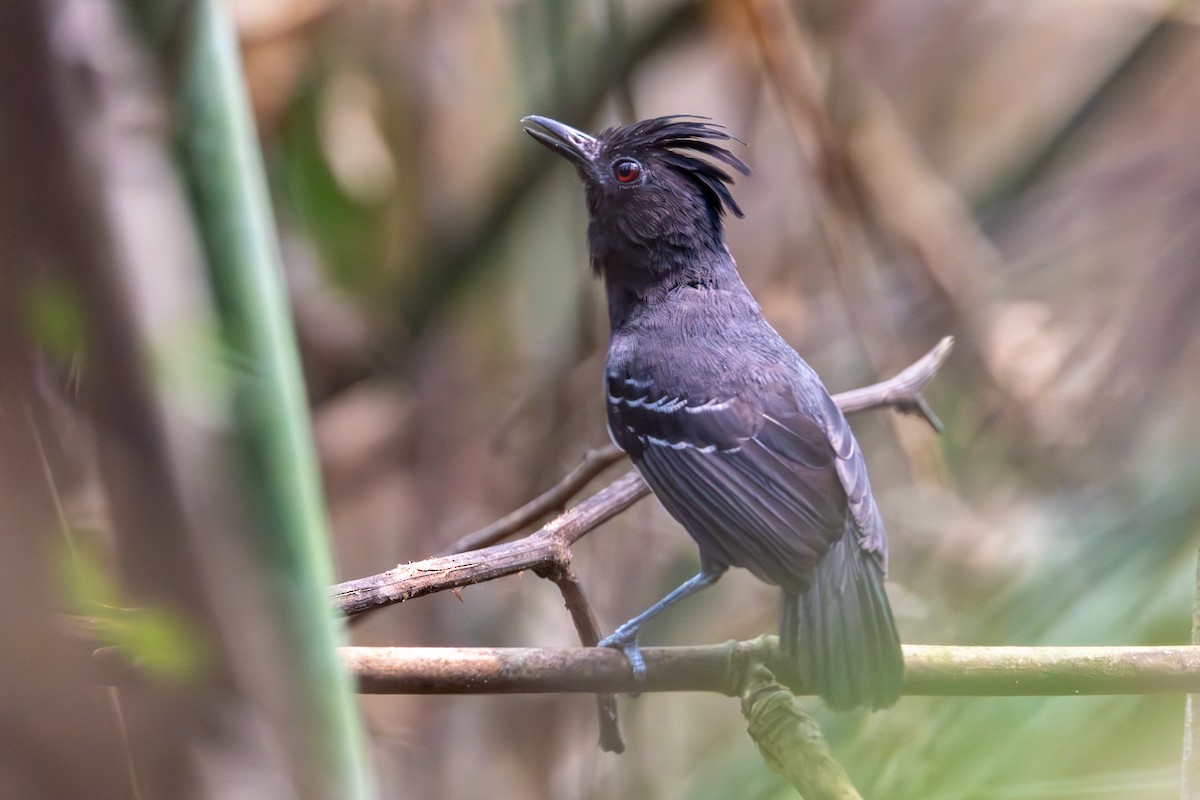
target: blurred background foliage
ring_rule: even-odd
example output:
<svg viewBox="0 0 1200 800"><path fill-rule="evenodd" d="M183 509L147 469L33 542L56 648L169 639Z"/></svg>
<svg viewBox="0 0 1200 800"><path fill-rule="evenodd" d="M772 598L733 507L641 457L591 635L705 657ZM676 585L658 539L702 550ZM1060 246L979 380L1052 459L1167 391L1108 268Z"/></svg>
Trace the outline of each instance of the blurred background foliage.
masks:
<svg viewBox="0 0 1200 800"><path fill-rule="evenodd" d="M837 391L887 376L951 333L958 347L928 393L947 430L940 439L915 420L882 413L855 418L892 541L891 592L905 642L977 644L1162 644L1188 641L1200 507L1200 173L1200 20L1191 4L1150 0L979 2L975 0L651 0L232 0L232 9L270 182L341 580L428 556L538 494L605 438L600 380L607 331L601 291L588 271L582 194L571 171L520 133L519 118L536 112L588 130L665 113L705 114L730 128L755 172L734 189L747 218L728 223L730 246L768 317ZM794 796L755 753L733 700L683 694L622 701L628 751L619 757L597 751L593 703L586 697L363 697L371 751L384 797L706 798ZM905 699L889 713L822 717L832 748L867 798L1162 798L1178 796L1183 698ZM119 122L100 137L105 158L121 157L145 195L122 242L129 259L175 265L135 271L131 290L155 318L169 317L197 254L187 220L156 207L154 187L176 179L128 141L156 137L172 101L172 73L132 53L126 22L94 0L53 3L93 55ZM385 609L352 630L359 644L572 646L577 636L552 584L521 577ZM606 629L643 608L696 569L695 547L650 499L581 541L574 563ZM709 643L775 630L775 591L734 573L652 626L645 644ZM55 355L72 350L81 336L52 284L31 311ZM174 401L203 407L203 375L218 354L199 352ZM73 513L87 515L96 477L85 470L60 486ZM185 338L202 323L190 318L167 335Z"/></svg>

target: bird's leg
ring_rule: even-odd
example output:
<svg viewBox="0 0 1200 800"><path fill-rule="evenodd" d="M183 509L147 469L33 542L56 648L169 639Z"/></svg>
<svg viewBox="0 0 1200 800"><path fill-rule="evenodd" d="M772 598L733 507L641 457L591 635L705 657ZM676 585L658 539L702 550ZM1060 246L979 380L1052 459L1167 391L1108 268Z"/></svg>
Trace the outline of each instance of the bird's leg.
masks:
<svg viewBox="0 0 1200 800"><path fill-rule="evenodd" d="M723 565L718 566L703 566L701 572L689 579L660 600L641 613L622 624L610 635L599 641L598 646L618 648L624 653L631 667L636 680L643 681L646 677L646 667L637 642L637 638L642 626L652 618L677 602L715 583L728 568Z"/></svg>

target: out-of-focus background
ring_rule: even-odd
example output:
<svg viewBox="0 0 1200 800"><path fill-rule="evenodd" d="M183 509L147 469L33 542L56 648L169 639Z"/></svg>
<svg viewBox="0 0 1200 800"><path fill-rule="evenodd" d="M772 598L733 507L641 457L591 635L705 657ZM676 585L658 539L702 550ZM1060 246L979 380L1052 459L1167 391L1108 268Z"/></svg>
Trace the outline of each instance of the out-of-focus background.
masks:
<svg viewBox="0 0 1200 800"><path fill-rule="evenodd" d="M518 119L535 112L590 130L660 114L711 116L746 143L736 151L755 171L733 190L747 217L728 221L729 246L769 319L837 392L887 377L951 333L957 348L927 393L946 434L885 411L854 418L891 539L891 593L905 643L1038 645L1185 643L1189 637L1200 505L1200 22L1190 4L1147 0L859 0L855 2L696 0L236 0L230 3L267 171L313 420L339 581L431 555L538 494L605 440L600 378L608 330L601 291L587 268L583 197L572 169L523 135ZM769 798L794 796L754 750L735 701L716 696L652 694L620 702L628 748L620 757L597 750L594 702L584 696L360 698L382 796L392 798ZM834 751L865 796L883 798L1164 798L1178 796L1184 699L1171 697L905 699L885 714L820 716ZM164 133L174 100L172 58L151 58L128 20L141 3L48 2L57 54L75 58L104 127L89 134L101 190L93 198L116 231L116 254L138 306L165 334L204 278ZM577 637L553 584L524 575L377 611L351 632L356 644L570 647ZM696 570L694 544L650 499L581 540L573 562L606 630L642 609ZM712 644L775 630L777 594L745 574L732 574L649 627L643 644ZM95 474L83 468L57 481L70 525L85 540L107 541ZM204 414L204 386L184 385L175 399L191 418ZM87 434L63 435L64 463Z"/></svg>

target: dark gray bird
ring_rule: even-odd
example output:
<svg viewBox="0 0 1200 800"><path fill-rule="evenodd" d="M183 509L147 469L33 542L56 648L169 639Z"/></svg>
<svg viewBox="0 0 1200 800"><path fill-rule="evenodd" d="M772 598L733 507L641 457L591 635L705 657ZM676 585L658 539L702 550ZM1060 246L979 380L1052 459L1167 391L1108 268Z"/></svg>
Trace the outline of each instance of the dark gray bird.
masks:
<svg viewBox="0 0 1200 800"><path fill-rule="evenodd" d="M729 190L732 178L722 165L750 174L747 166L719 143L733 139L722 128L696 116L669 116L609 129L594 137L549 118L532 116L522 120L528 135L573 163L584 183L589 216L588 239L592 267L605 281L612 334L606 367L607 419L611 438L628 454L662 504L696 541L700 552L700 572L643 613L626 622L599 644L622 649L639 679L646 674L636 638L647 620L681 599L715 582L731 566L743 567L782 590L781 646L796 660L807 683L835 709L888 707L898 698L903 668L902 653L883 583L887 558L884 528L870 488L863 456L845 418L813 370L770 326L741 279L724 239L723 212L743 216Z"/></svg>

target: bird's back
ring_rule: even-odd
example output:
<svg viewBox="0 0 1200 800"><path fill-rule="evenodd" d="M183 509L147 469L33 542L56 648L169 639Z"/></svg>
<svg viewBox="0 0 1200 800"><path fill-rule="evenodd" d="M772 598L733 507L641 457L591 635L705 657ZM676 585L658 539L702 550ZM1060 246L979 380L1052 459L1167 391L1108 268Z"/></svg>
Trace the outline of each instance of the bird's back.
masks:
<svg viewBox="0 0 1200 800"><path fill-rule="evenodd" d="M683 286L663 294L613 330L607 369L608 421L613 441L626 450L662 502L697 541L704 560L747 568L763 579L794 591L803 591L820 556L847 531L847 499L838 477L837 452L827 436L825 415L833 408L816 374L766 322L745 288L724 290Z"/></svg>

